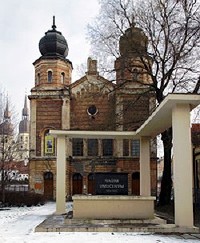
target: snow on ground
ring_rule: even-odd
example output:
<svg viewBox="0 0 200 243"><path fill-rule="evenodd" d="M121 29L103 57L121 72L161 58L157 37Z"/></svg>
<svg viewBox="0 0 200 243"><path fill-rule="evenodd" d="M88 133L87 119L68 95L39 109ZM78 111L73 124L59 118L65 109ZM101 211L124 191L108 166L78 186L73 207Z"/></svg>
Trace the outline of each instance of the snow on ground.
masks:
<svg viewBox="0 0 200 243"><path fill-rule="evenodd" d="M32 207L9 208L6 210L0 210L0 243L31 243L35 242L40 243L57 243L55 242L64 243L76 243L81 241L81 243L113 243L111 242L118 243L134 243L138 242L147 243L167 243L180 242L197 243L199 240L185 239L180 239L174 236L170 236L156 235L143 233L84 233L79 232L75 233L35 233L34 231L35 227L55 211L55 203L48 203L42 206Z"/></svg>

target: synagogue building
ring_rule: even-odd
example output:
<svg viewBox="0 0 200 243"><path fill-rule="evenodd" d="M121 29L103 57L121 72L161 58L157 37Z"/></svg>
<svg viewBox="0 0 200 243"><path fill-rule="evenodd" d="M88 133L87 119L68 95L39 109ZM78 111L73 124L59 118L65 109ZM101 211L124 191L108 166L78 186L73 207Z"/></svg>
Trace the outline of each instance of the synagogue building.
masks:
<svg viewBox="0 0 200 243"><path fill-rule="evenodd" d="M39 42L39 48L41 55L33 64L35 69L35 82L29 96L30 102L30 158L29 162L30 178L30 190L43 194L48 199L55 199L56 191L56 169L56 138L49 134L49 130L62 130L115 131L134 131L146 120L155 108L155 95L149 88L148 84L152 82L150 77L145 71L144 60L149 63L150 59L147 53L148 40L143 31L133 25L120 37L119 46L120 55L115 62L115 82L106 79L99 74L97 61L91 58L87 59L87 69L84 76L75 82L71 79L73 68L72 62L67 59L68 51L68 44L61 32L57 30L54 19L52 30L48 30ZM140 165L139 161L140 149L140 140L123 139L85 139L79 138L67 139L66 164L66 196L77 194L95 194L95 182L98 175L103 173L112 174L126 175L128 179L127 195L140 195ZM157 173L157 164L156 141L152 139L151 146L151 189L152 195L156 195ZM141 54L143 57L141 62Z"/></svg>

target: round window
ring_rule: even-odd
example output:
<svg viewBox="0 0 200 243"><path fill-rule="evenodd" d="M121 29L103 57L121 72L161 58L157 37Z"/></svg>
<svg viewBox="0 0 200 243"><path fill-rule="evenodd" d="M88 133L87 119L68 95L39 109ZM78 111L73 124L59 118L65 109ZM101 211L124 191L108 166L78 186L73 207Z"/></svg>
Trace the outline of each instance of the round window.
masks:
<svg viewBox="0 0 200 243"><path fill-rule="evenodd" d="M97 114L98 110L95 105L92 105L88 107L87 111L89 115L93 116Z"/></svg>

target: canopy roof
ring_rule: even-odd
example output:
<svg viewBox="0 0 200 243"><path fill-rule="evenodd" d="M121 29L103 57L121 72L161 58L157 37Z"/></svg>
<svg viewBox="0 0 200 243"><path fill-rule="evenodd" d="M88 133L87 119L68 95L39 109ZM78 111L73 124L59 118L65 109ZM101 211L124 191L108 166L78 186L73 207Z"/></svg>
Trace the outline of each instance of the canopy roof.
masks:
<svg viewBox="0 0 200 243"><path fill-rule="evenodd" d="M57 136L64 135L71 138L96 138L125 139L138 138L142 136L154 137L164 131L168 128L172 126L172 111L175 106L179 104L188 104L191 106L191 110L200 104L200 95L194 94L196 95L190 94L169 94L146 121L134 132L122 131L85 131L77 130L79 131L67 130L50 130L50 133Z"/></svg>

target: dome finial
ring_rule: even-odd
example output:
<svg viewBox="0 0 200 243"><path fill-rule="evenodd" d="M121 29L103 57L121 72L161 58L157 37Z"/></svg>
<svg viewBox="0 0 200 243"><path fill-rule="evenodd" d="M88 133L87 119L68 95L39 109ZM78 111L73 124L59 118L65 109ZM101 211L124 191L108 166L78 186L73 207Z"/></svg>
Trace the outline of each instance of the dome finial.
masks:
<svg viewBox="0 0 200 243"><path fill-rule="evenodd" d="M55 16L53 16L53 22L52 29L55 30L56 29L55 20Z"/></svg>

